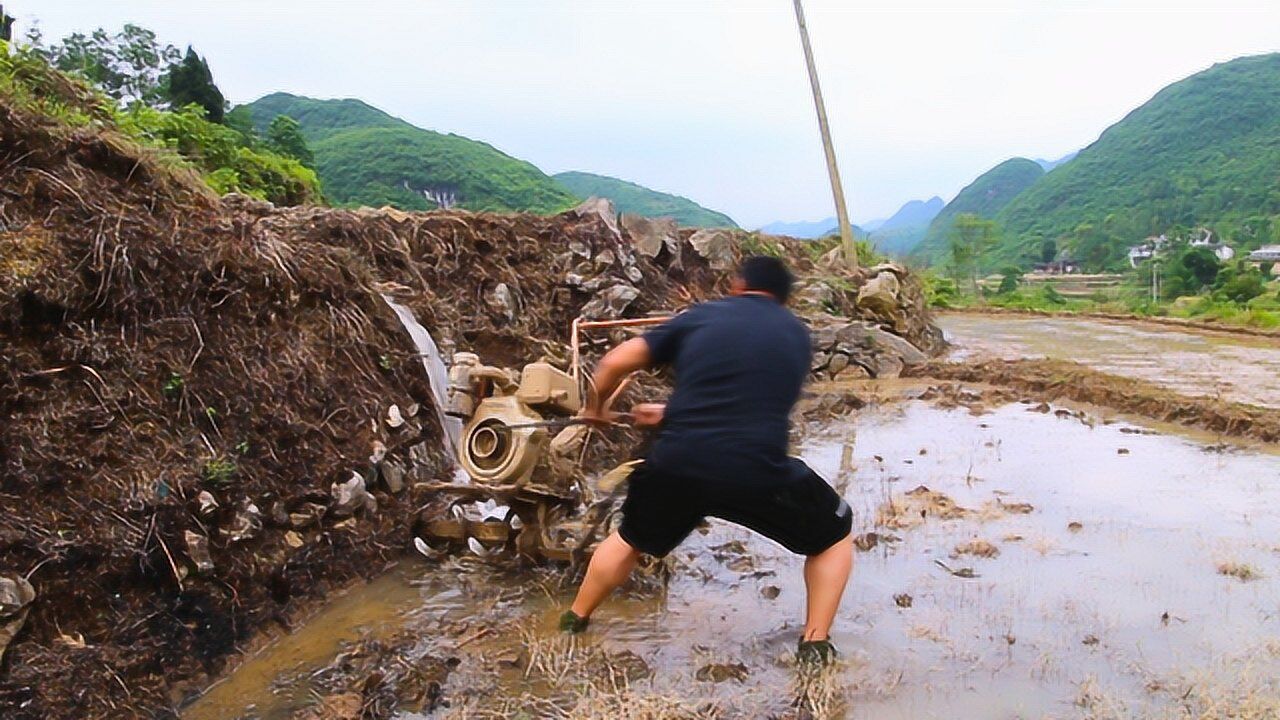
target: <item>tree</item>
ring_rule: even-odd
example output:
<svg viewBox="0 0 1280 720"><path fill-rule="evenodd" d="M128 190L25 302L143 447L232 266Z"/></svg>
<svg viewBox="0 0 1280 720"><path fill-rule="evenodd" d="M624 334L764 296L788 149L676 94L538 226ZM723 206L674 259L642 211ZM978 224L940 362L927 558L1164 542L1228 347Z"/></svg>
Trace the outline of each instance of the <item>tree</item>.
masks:
<svg viewBox="0 0 1280 720"><path fill-rule="evenodd" d="M177 110L190 104L195 104L204 108L206 117L212 122L221 123L225 113L225 98L214 82L207 61L196 53L189 45L185 57L178 63L172 65L165 74L163 82L163 94L171 109Z"/></svg>
<svg viewBox="0 0 1280 720"><path fill-rule="evenodd" d="M1181 257L1181 264L1200 287L1211 286L1216 279L1219 272L1219 263L1214 253L1206 248L1200 247L1190 249Z"/></svg>
<svg viewBox="0 0 1280 720"><path fill-rule="evenodd" d="M255 146L258 140L252 118L252 114L247 105L240 105L225 113L223 120L223 124L241 135L243 145L251 148Z"/></svg>
<svg viewBox="0 0 1280 720"><path fill-rule="evenodd" d="M1057 257L1058 253L1058 249L1056 240L1050 237L1046 237L1041 243L1040 250L1040 261L1045 264L1052 263Z"/></svg>
<svg viewBox="0 0 1280 720"><path fill-rule="evenodd" d="M314 157L301 131L299 123L289 115L279 115L273 119L268 128L267 135L267 143L269 148L279 154L293 158L306 167L314 167Z"/></svg>
<svg viewBox="0 0 1280 720"><path fill-rule="evenodd" d="M949 232L949 238L952 272L957 279L964 277L970 281L974 295L978 294L978 275L983 258L997 242L998 236L995 222L983 219L974 214L965 213L957 216Z"/></svg>
<svg viewBox="0 0 1280 720"><path fill-rule="evenodd" d="M161 79L166 71L181 55L172 45L161 45L152 31L127 23L119 33L111 36L101 27L89 35L75 33L64 38L62 42L46 49L39 46L39 35L29 35L34 48L60 70L80 75L107 95L124 105L139 103L155 106L163 100Z"/></svg>

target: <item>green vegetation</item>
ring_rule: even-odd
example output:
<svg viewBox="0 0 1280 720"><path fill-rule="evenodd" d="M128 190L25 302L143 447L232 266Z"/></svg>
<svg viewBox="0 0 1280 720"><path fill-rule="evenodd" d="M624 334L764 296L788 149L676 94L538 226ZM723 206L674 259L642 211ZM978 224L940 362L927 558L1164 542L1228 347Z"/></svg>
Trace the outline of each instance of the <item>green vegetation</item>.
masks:
<svg viewBox="0 0 1280 720"><path fill-rule="evenodd" d="M222 123L224 118L226 102L213 80L211 71L205 59L200 57L189 45L186 54L182 61L171 65L163 79L162 91L171 109L180 109L193 104L203 108L205 117L213 123Z"/></svg>
<svg viewBox="0 0 1280 720"><path fill-rule="evenodd" d="M1006 266L999 277L962 285L964 263L953 261L951 278L943 278L935 271L927 271L925 285L930 303L937 307L989 307L1046 312L1092 312L1184 318L1269 329L1280 327L1280 280L1271 275L1272 268L1258 268L1243 259L1220 263L1211 250L1191 246L1184 241L1174 241L1160 256L1159 263L1147 262L1125 273L1118 286L1083 297L1066 297L1054 287L1057 282L1072 284L1072 276L1039 277L1030 285L1017 266ZM953 233L953 253L958 253L961 261L967 259L972 248L983 246L990 222L963 215L957 219ZM1153 274L1159 271L1159 283L1153 283ZM1153 297L1153 287L1159 287L1158 297Z"/></svg>
<svg viewBox="0 0 1280 720"><path fill-rule="evenodd" d="M1043 177L1045 173L1040 164L1024 158L1013 158L1000 164L983 174L963 189L932 221L922 239L911 251L911 257L928 262L941 262L948 256L950 231L957 218L965 213L983 219L992 219L1012 200Z"/></svg>
<svg viewBox="0 0 1280 720"><path fill-rule="evenodd" d="M576 196L584 198L593 196L606 198L613 202L620 212L631 213L648 217L673 217L681 226L698 227L721 227L734 228L739 227L729 216L703 207L686 198L652 190L637 184L610 177L581 172L565 172L554 175L554 179Z"/></svg>
<svg viewBox="0 0 1280 720"><path fill-rule="evenodd" d="M251 127L214 122L213 117L224 119L222 95L214 83L206 61L189 48L184 58L171 46L160 46L153 32L129 24L114 36L100 29L88 36L77 34L46 48L37 34L27 37L31 44L14 49L0 47L0 94L16 105L76 127L114 128L139 144L172 152L176 162L196 169L213 190L220 193L237 192L285 206L321 201L320 185L315 173L292 157L288 157L259 142ZM80 99L75 102L63 101L68 92Z"/></svg>
<svg viewBox="0 0 1280 720"><path fill-rule="evenodd" d="M997 259L1024 265L1034 259L1043 240L1053 239L1091 270L1122 268L1127 248L1154 234L1175 233L1179 227L1207 226L1240 251L1280 240L1280 188L1275 171L1280 165L1280 52L1225 62L1167 87L1105 132L1073 160L1045 176L1015 198L996 216L1003 229L1003 241L996 251Z"/></svg>
<svg viewBox="0 0 1280 720"><path fill-rule="evenodd" d="M506 155L487 144L456 135L433 132L412 125L357 100L319 100L277 92L244 106L258 133L266 132L273 143L279 143L271 128L282 114L294 119L314 156L314 165L330 199L341 205L393 206L407 210L427 210L442 207L458 207L474 211L556 213L577 205L578 199L531 164ZM284 144L277 144L279 151L290 152Z"/></svg>

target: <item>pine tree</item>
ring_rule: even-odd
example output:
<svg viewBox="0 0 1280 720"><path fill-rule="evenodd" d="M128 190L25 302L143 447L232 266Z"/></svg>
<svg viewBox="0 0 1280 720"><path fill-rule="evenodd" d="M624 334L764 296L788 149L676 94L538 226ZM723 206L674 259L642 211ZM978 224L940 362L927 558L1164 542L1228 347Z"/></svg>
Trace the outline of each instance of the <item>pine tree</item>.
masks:
<svg viewBox="0 0 1280 720"><path fill-rule="evenodd" d="M190 104L197 104L205 109L207 118L213 122L222 123L225 111L225 101L224 97L213 81L211 71L206 60L202 58L189 46L184 58L169 69L165 85L165 95L171 108L178 109Z"/></svg>

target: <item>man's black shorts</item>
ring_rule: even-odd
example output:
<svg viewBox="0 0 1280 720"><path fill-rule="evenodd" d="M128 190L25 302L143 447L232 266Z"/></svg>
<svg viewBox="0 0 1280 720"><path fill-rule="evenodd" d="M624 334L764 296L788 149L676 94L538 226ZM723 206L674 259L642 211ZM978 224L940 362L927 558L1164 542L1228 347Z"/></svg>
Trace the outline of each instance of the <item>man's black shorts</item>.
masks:
<svg viewBox="0 0 1280 720"><path fill-rule="evenodd" d="M852 522L850 506L825 481L800 460L792 458L777 478L712 480L684 476L642 464L631 475L619 533L628 544L646 554L661 557L671 553L708 515L741 525L761 534L795 553L808 556L821 553L850 533Z"/></svg>

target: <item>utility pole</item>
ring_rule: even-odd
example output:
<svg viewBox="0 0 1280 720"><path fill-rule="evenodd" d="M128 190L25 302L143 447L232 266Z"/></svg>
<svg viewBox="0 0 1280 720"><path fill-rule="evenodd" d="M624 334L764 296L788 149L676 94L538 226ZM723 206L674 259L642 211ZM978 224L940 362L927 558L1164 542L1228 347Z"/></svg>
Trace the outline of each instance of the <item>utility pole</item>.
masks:
<svg viewBox="0 0 1280 720"><path fill-rule="evenodd" d="M851 268L857 268L858 262L852 232L826 113L801 1L793 0L799 30L813 96L838 218L843 251L846 261Z"/></svg>

